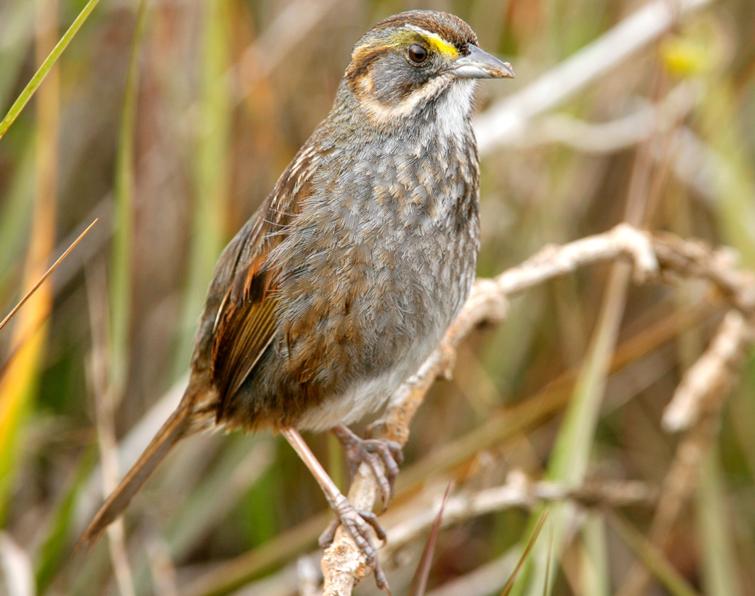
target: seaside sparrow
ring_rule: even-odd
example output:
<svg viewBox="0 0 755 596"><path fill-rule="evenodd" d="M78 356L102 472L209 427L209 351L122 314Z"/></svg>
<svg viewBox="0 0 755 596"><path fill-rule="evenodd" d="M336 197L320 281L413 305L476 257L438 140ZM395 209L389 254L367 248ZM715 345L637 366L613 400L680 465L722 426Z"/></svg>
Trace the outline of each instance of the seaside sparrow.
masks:
<svg viewBox="0 0 755 596"><path fill-rule="evenodd" d="M478 156L470 118L476 79L513 77L511 66L480 50L475 32L458 17L440 12L414 10L383 19L357 42L330 112L294 158L256 214L240 230L219 257L197 334L189 382L182 401L85 530L81 542L91 543L117 518L165 455L183 437L209 429L256 431L266 427L283 434L316 478L336 516L372 564L379 585L386 586L373 543L371 527L382 540L385 536L372 513L355 511L304 443L298 430L333 430L342 442L353 469L362 460L370 465L387 503L402 455L397 444L359 438L345 426L381 409L394 390L429 356L466 300L474 278L478 246ZM323 541L333 538L332 527Z"/></svg>

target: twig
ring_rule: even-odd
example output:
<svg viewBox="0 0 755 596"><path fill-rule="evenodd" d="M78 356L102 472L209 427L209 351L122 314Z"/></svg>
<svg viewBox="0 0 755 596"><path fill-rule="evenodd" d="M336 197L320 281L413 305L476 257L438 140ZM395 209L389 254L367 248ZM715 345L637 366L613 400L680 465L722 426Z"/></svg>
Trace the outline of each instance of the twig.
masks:
<svg viewBox="0 0 755 596"><path fill-rule="evenodd" d="M739 368L748 348L753 342L753 329L739 311L731 311L726 316L709 348L695 363L684 376L663 416L663 424L666 429L673 432L687 430L697 423L704 411L711 406L710 402L722 394L727 394L738 375Z"/></svg>
<svg viewBox="0 0 755 596"><path fill-rule="evenodd" d="M515 406L498 409L485 423L437 447L411 466L403 470L397 484L397 497L414 491L430 477L451 474L482 451L495 447L500 448L516 440L524 429L539 428L565 405L572 390L575 370L570 368ZM312 544L327 522L328 512L324 511L279 534L263 545L219 563L181 586L181 593L196 596L206 596L231 592L248 585L252 595L259 582L248 584L265 569L280 565ZM695 326L708 319L721 305L721 301L706 301L704 305L663 315L653 326L624 339L612 360L611 372L616 373L642 356L660 349L680 333ZM291 593L297 588L295 569L287 577L294 576L293 580L279 579ZM650 374L643 374L643 382L653 382L668 371L660 370ZM129 436L125 442L136 446L127 448L128 452L138 452L140 448ZM145 441L149 439L148 432L138 433ZM319 564L320 551L311 554ZM387 514L392 516L396 510L394 506ZM674 302L670 296L665 302ZM159 426L160 420L156 419L155 424Z"/></svg>
<svg viewBox="0 0 755 596"><path fill-rule="evenodd" d="M519 471L512 471L502 485L471 492L461 492L448 498L443 510L441 527L446 528L483 515L512 508L531 508L542 503L568 501L583 507L619 507L649 505L655 502L657 491L640 482L628 481L589 483L579 487L570 488L548 481L532 481ZM432 493L387 513L385 523L388 539L381 553L385 558L389 558L426 533L437 520L437 513L444 494L443 484L439 483ZM290 564L275 574L247 587L244 592L251 594L262 592L263 588L278 593L285 593L296 589L298 576L300 590L302 579L302 558L295 563L297 574L293 572L294 566ZM496 584L501 586L513 568L516 557L511 555L512 564L505 567L506 574L495 573L495 577L502 577ZM317 552L304 557L306 566L317 560Z"/></svg>
<svg viewBox="0 0 755 596"><path fill-rule="evenodd" d="M748 318L740 311L732 310L726 315L709 347L685 375L664 415L664 424L668 430L687 431L680 442L662 488L659 504L650 528L648 540L655 548L664 549L668 543L672 527L681 514L688 500L695 489L703 461L716 437L722 406L738 378L739 369L746 353L755 341L755 317L750 310ZM626 582L619 592L619 596L637 596L644 594L649 575L648 570L644 565L635 564L628 573Z"/></svg>
<svg viewBox="0 0 755 596"><path fill-rule="evenodd" d="M453 483L449 482L447 485L433 520L430 531L430 535L427 539L413 578L410 585L411 593L420 596L424 596L427 590L427 584L442 523L449 494Z"/></svg>
<svg viewBox="0 0 755 596"><path fill-rule="evenodd" d="M39 279L27 292L11 310L0 322L0 329L1 331L10 320L23 305L68 256L91 230L98 220L95 218L77 237L59 257L54 262Z"/></svg>
<svg viewBox="0 0 755 596"><path fill-rule="evenodd" d="M553 143L562 143L578 151L590 153L606 153L615 152L650 139L659 132L666 132L673 127L694 108L701 94L700 85L687 82L678 85L656 104L642 99L638 108L628 114L607 122L587 122L565 114L557 114L547 115L533 122L519 133L501 141L517 147L530 147Z"/></svg>
<svg viewBox="0 0 755 596"><path fill-rule="evenodd" d="M107 328L103 306L107 303L107 296L104 265L98 264L91 275L87 276L87 292L92 340L92 350L89 369L89 379L94 401L97 436L102 470L102 493L105 497L116 487L118 480L117 448L115 436L114 413L117 402L114 392L108 383L107 364L109 360L107 348ZM109 551L116 579L121 596L133 596L135 592L127 551L123 522L121 518L107 529Z"/></svg>
<svg viewBox="0 0 755 596"><path fill-rule="evenodd" d="M733 306L749 319L755 312L755 281L752 276L738 270L725 251L714 252L700 243L668 235L652 235L623 224L608 232L576 241L560 247L548 247L519 266L505 272L496 278L478 280L467 303L439 346L415 374L392 397L384 418L373 427L375 434L404 444L409 437L409 426L414 414L437 377L447 374L453 364L456 346L475 326L485 321L503 319L508 298L527 289L586 265L625 258L633 262L636 282L646 282L652 279L699 278L712 283ZM339 530L333 543L325 552L322 562L325 595L351 594L354 584L368 572L361 554L347 535ZM362 465L354 478L348 497L357 509L369 510L375 505L377 487L371 472Z"/></svg>
<svg viewBox="0 0 755 596"><path fill-rule="evenodd" d="M519 471L513 471L504 484L470 493L460 493L449 498L444 508L442 527L447 527L475 517L516 507L531 508L540 503L568 501L584 507L621 507L653 504L657 492L643 483L630 481L590 483L574 488L547 481L532 481ZM388 540L384 548L385 554L394 553L407 545L432 526L438 508L437 504L422 502L409 509L398 512L402 520L387 528ZM432 500L438 502L442 495L436 494Z"/></svg>
<svg viewBox="0 0 755 596"><path fill-rule="evenodd" d="M481 155L486 155L511 138L519 135L534 117L564 102L592 82L657 39L668 30L682 17L710 4L712 0L654 0L635 12L599 38L542 76L522 90L498 102L475 119L475 130Z"/></svg>

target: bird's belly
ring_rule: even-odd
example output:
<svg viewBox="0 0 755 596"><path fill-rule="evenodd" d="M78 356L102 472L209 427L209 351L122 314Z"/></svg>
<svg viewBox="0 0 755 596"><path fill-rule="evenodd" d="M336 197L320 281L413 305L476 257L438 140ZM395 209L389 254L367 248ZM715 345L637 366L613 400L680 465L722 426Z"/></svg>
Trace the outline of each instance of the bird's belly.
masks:
<svg viewBox="0 0 755 596"><path fill-rule="evenodd" d="M386 404L391 395L411 373L406 366L397 366L373 378L356 381L342 394L333 396L314 407L305 411L296 426L302 430L321 431L329 429L339 424L351 424L376 413Z"/></svg>
<svg viewBox="0 0 755 596"><path fill-rule="evenodd" d="M392 269L381 266L379 253L369 277L372 281L367 285L360 279L354 280L363 291L351 306L356 332L352 337L359 337L363 344L348 345L350 337L333 334L328 349L334 353L348 354L347 358L337 358L341 363L348 362L347 366L340 369L348 380L321 402L303 412L296 426L306 430L324 430L339 424L351 424L381 410L403 381L415 373L437 345L466 298L474 273L476 246L460 237L445 238L440 235L428 240L427 246L413 238L413 248ZM444 254L438 245L447 242L446 248L456 254ZM343 315L335 314L336 319Z"/></svg>
<svg viewBox="0 0 755 596"><path fill-rule="evenodd" d="M359 171L361 182L340 180L334 191L339 193L339 200L319 198L304 206L296 228L268 257L278 270L287 272L276 291L280 306L278 328L270 349L246 384L243 406L237 417L252 426L262 422L311 430L320 430L357 421L380 410L403 381L416 372L438 343L465 300L474 277L478 244L478 228L476 178L447 172L453 183L431 177L411 179L396 166L399 176L389 174L383 165L374 166L374 180L366 185L362 179L371 172ZM474 163L466 168L474 174Z"/></svg>

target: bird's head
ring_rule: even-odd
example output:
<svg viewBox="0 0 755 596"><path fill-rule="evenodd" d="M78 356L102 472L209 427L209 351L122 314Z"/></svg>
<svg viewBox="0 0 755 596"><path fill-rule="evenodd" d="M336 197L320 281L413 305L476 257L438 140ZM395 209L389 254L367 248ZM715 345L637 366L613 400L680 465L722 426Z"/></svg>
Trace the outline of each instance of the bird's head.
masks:
<svg viewBox="0 0 755 596"><path fill-rule="evenodd" d="M514 77L511 66L479 48L476 34L468 24L454 15L437 11L415 10L397 14L382 21L365 34L354 46L351 62L345 72L345 81L358 102L372 118L382 122L396 122L437 101L455 90L456 109L467 115L471 109L473 82L478 79Z"/></svg>

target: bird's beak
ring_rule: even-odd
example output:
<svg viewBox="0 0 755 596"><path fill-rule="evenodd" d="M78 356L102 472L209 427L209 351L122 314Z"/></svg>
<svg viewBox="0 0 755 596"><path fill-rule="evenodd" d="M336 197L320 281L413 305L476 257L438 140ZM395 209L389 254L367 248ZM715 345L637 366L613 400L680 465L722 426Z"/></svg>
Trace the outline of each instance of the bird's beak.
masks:
<svg viewBox="0 0 755 596"><path fill-rule="evenodd" d="M510 63L505 62L486 52L473 44L468 44L469 53L461 58L456 59L451 68L453 73L457 78L466 79L514 78L515 74Z"/></svg>

